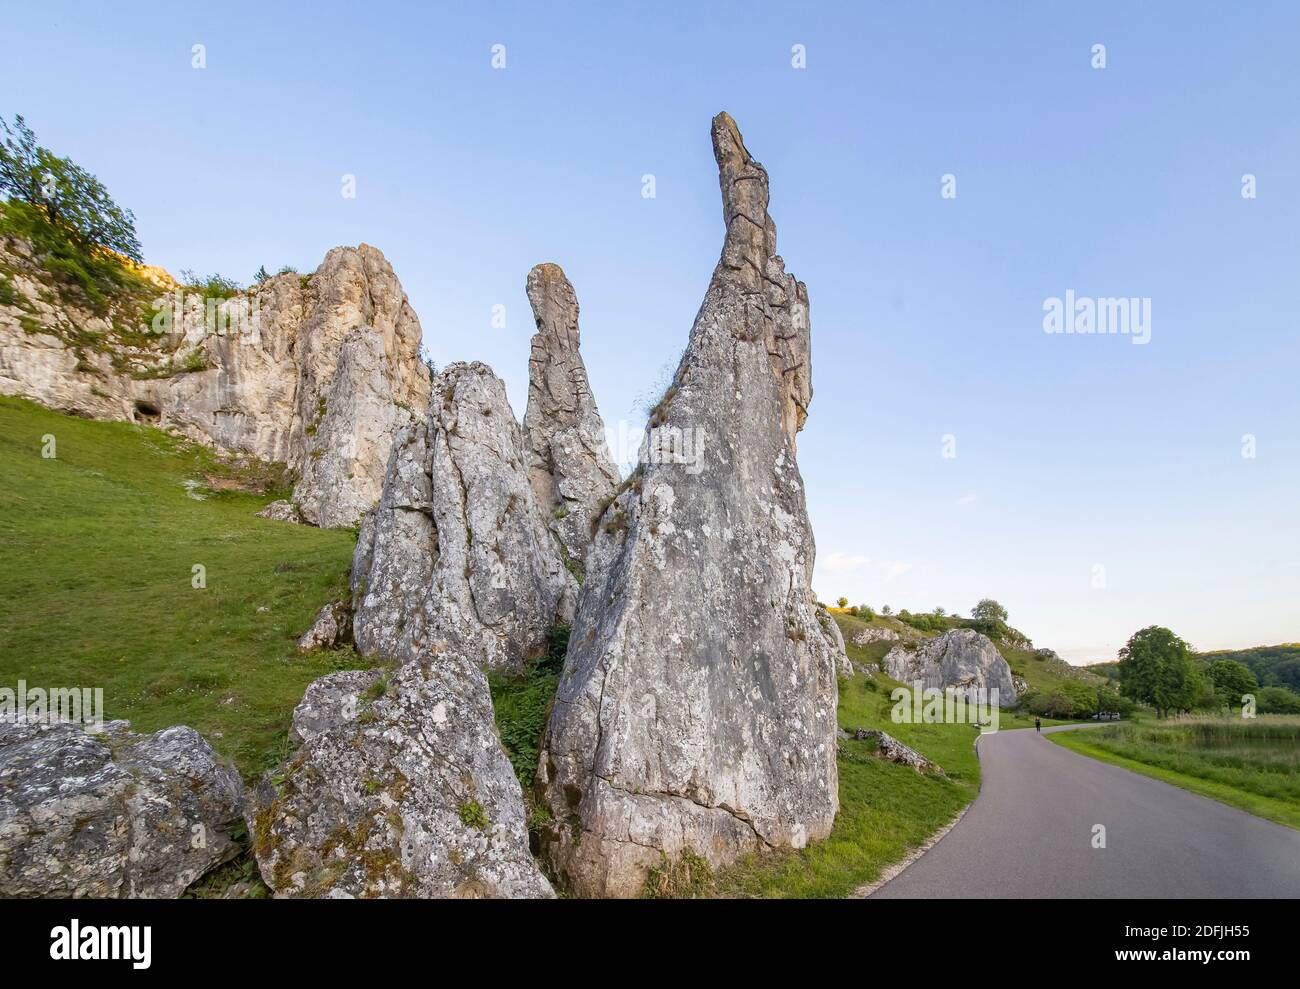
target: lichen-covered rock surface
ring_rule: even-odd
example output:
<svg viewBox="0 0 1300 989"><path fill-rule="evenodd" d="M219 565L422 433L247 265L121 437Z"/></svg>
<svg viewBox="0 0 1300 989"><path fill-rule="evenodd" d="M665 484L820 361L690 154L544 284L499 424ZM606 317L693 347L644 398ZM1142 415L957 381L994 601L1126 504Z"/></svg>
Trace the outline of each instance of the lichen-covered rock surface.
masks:
<svg viewBox="0 0 1300 989"><path fill-rule="evenodd" d="M132 733L125 721L107 722L99 733L71 723L39 724L16 721L12 716L0 721L0 897L81 898L173 898L210 869L239 854L232 833L242 821L244 791L238 772L220 762L204 738L193 729L178 725L146 736Z"/></svg>
<svg viewBox="0 0 1300 989"><path fill-rule="evenodd" d="M401 662L421 660L444 651L458 651L489 668L516 668L545 652L548 629L572 618L578 585L560 558L528 480L521 431L508 404L504 385L485 364L450 364L437 379L427 418L400 433L391 453L379 506L363 521L353 562L354 634L358 649L365 655L382 655Z"/></svg>
<svg viewBox="0 0 1300 989"><path fill-rule="evenodd" d="M285 766L256 787L247 817L261 876L279 897L535 898L555 895L529 852L524 803L518 780L497 738L486 677L476 665L457 653L445 653L429 664L409 663L396 670L346 671L327 675L311 684L294 714L291 738L301 744Z"/></svg>
<svg viewBox="0 0 1300 989"><path fill-rule="evenodd" d="M598 521L562 678L549 722L538 772L539 796L553 816L545 850L557 875L579 896L631 896L640 891L649 869L690 849L716 868L752 850L801 846L828 835L838 806L836 761L837 645L819 621L810 585L815 550L794 445L811 397L806 288L784 270L768 210L768 174L749 154L731 117L719 113L711 127L727 227L724 247L672 385L652 414L649 426L702 437L701 456L692 464L665 457L643 463Z"/></svg>

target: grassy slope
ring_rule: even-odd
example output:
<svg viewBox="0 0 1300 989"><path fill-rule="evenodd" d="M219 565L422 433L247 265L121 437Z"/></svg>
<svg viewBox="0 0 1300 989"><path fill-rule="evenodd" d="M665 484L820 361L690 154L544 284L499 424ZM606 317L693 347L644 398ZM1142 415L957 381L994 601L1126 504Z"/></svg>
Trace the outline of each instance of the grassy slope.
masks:
<svg viewBox="0 0 1300 989"><path fill-rule="evenodd" d="M184 484L224 470L209 452L156 430L123 423L91 422L54 413L22 400L0 398L0 628L0 684L14 689L21 678L31 687L103 687L107 717L130 719L137 731L151 731L178 723L195 727L248 775L281 758L290 715L308 683L325 672L360 662L350 650L301 658L294 654L295 637L308 627L318 607L343 591L354 538L347 531L325 531L255 518L254 514L272 496L199 490L205 501L188 495ZM191 588L191 567L206 566L206 590ZM42 459L42 436L56 437L57 459Z"/></svg>
<svg viewBox="0 0 1300 989"><path fill-rule="evenodd" d="M1189 722L1145 722L1135 725L1107 726L1088 733L1055 733L1048 738L1068 749L1180 787L1299 830L1300 826L1300 717L1266 716L1249 725L1236 719L1222 723L1225 731L1234 734L1287 726L1293 738L1272 746L1226 743L1219 746L1192 746Z"/></svg>

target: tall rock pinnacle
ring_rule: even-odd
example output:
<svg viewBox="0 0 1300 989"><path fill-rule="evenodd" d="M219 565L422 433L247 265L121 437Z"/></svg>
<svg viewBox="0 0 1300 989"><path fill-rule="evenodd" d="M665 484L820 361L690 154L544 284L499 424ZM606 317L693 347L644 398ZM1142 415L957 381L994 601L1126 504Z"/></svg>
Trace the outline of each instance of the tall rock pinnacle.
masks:
<svg viewBox="0 0 1300 989"><path fill-rule="evenodd" d="M535 266L527 277L527 292L537 326L529 362L529 393L523 430L528 453L528 478L551 530L572 562L583 563L591 537L593 518L613 495L621 479L606 447L603 421L599 417L579 348L578 303L572 286L559 265L548 263Z"/></svg>
<svg viewBox="0 0 1300 989"><path fill-rule="evenodd" d="M564 670L546 733L537 776L539 795L554 818L543 839L555 874L577 895L634 896L662 853L674 860L689 849L717 868L751 850L801 846L828 835L838 807L835 734L837 645L819 623L810 583L815 551L794 444L811 398L807 294L776 253L776 230L768 214L768 174L749 154L734 121L724 112L713 119L712 138L720 174L726 231L725 244L672 385L652 413L642 465L598 520Z"/></svg>

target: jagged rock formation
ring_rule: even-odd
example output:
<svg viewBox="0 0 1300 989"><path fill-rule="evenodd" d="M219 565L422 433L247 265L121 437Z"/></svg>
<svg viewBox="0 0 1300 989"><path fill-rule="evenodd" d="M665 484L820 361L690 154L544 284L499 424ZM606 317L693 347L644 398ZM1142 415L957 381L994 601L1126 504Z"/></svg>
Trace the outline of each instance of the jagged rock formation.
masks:
<svg viewBox="0 0 1300 989"><path fill-rule="evenodd" d="M572 617L577 584L558 556L527 478L522 434L507 401L504 385L486 365L457 363L446 368L435 383L428 419L401 432L392 450L379 506L363 522L353 563L354 637L360 652L407 662L445 651L458 651L487 667L516 667L545 651L547 629Z"/></svg>
<svg viewBox="0 0 1300 989"><path fill-rule="evenodd" d="M1009 665L989 638L972 629L954 629L921 643L902 643L888 651L881 664L889 675L908 686L920 680L923 688L959 688L971 702L977 698L975 691L981 688L998 690L998 706L1007 707L1015 705L1017 693Z"/></svg>
<svg viewBox="0 0 1300 989"><path fill-rule="evenodd" d="M334 672L312 683L294 714L292 737L302 744L277 777L258 784L247 816L260 872L277 895L318 897L517 898L554 896L529 853L524 805L519 783L496 735L487 681L481 669L458 653L444 653L428 664L409 663L390 675L383 670Z"/></svg>
<svg viewBox="0 0 1300 989"><path fill-rule="evenodd" d="M306 521L325 526L350 526L378 498L389 447L397 429L428 402L430 375L418 357L422 330L392 269L380 251L368 245L334 248L310 278L287 271L228 299L207 299L183 290L163 272L152 270L159 297L150 325L116 326L110 318L55 300L41 281L40 262L11 241L0 250L0 264L13 288L12 300L0 303L0 394L26 396L50 407L96 418L133 420L169 427L220 450L287 464L302 475L293 497Z"/></svg>
<svg viewBox="0 0 1300 989"><path fill-rule="evenodd" d="M829 833L838 806L836 761L837 647L819 622L810 585L814 548L794 446L811 397L807 295L777 254L765 171L748 153L735 123L724 112L712 121L713 148L719 167L727 239L673 383L651 417L651 426L701 436L701 458L693 465L662 457L642 465L600 519L538 770L539 798L553 813L545 848L555 872L578 895L635 896L650 868L689 849L717 867L752 849L802 846Z"/></svg>
<svg viewBox="0 0 1300 989"><path fill-rule="evenodd" d="M40 724L17 721L12 716L0 722L0 897L175 898L204 873L239 853L230 831L240 822L244 793L238 773L221 764L201 734L183 725L143 736L130 732L126 721L107 722L99 734L70 723Z"/></svg>
<svg viewBox="0 0 1300 989"><path fill-rule="evenodd" d="M591 539L593 519L615 493L621 477L608 452L603 423L597 410L579 350L578 303L572 286L558 264L536 265L528 275L526 287L538 332L533 336L529 368L529 396L523 424L528 457L528 478L543 514L570 561L581 566Z"/></svg>

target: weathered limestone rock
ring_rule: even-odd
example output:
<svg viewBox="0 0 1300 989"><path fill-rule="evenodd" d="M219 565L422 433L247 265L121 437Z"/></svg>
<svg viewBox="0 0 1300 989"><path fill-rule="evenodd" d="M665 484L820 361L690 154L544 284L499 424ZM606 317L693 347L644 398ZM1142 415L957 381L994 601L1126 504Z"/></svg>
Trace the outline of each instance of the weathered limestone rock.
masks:
<svg viewBox="0 0 1300 989"><path fill-rule="evenodd" d="M855 645L864 646L877 641L899 641L902 637L898 632L891 629L873 627L862 630L855 635L853 640Z"/></svg>
<svg viewBox="0 0 1300 989"><path fill-rule="evenodd" d="M157 310L133 315L134 325L118 325L121 314L100 315L51 298L38 260L18 241L0 244L0 263L15 291L11 303L0 303L0 394L25 396L57 409L98 418L130 420L171 428L220 450L288 464L302 475L293 495L308 522L325 526L350 526L377 498L391 440L412 410L426 407L430 388L428 371L419 358L421 328L387 260L372 246L334 248L310 278L287 271L230 298L208 299L181 289L168 275L156 272Z"/></svg>
<svg viewBox="0 0 1300 989"><path fill-rule="evenodd" d="M968 701L975 701L977 689L998 689L998 706L1007 707L1015 705L1017 693L1009 665L987 637L972 629L954 629L919 644L905 643L893 647L881 663L888 674L906 685L921 681L923 688L959 688L966 693Z"/></svg>
<svg viewBox="0 0 1300 989"><path fill-rule="evenodd" d="M351 608L347 602L332 602L322 606L311 626L297 641L297 653L302 654L315 650L332 648L350 637L351 619Z"/></svg>
<svg viewBox="0 0 1300 989"><path fill-rule="evenodd" d="M401 433L392 450L380 504L363 522L353 563L353 586L357 601L353 632L360 652L405 662L455 650L490 668L516 667L545 651L547 629L572 617L577 584L560 560L528 482L521 432L507 401L504 385L486 365L457 363L446 368L436 382L428 420Z"/></svg>
<svg viewBox="0 0 1300 989"><path fill-rule="evenodd" d="M420 898L549 897L554 893L530 856L523 798L517 778L497 738L487 680L476 664L457 653L445 653L428 665L411 662L389 675L382 670L334 672L312 683L294 713L292 736L301 746L277 776L258 785L247 818L260 871L277 895L291 897L416 897Z"/></svg>
<svg viewBox="0 0 1300 989"><path fill-rule="evenodd" d="M538 771L539 796L554 815L545 848L556 873L579 895L628 896L639 892L649 868L688 849L717 867L757 848L802 846L829 833L838 805L836 759L837 646L819 622L810 583L815 550L795 453L795 436L810 400L808 296L776 255L775 228L767 213L767 172L749 156L734 122L724 112L713 120L713 146L720 170L726 242L672 386L651 417L651 428L702 432L701 458L693 466L664 457L642 465L600 520Z"/></svg>
<svg viewBox="0 0 1300 989"><path fill-rule="evenodd" d="M237 772L221 764L200 733L180 725L148 735L133 734L125 721L108 722L98 734L71 723L29 724L11 718L0 721L0 897L170 898L179 896L194 880L239 852L230 834L243 812L243 787Z"/></svg>
<svg viewBox="0 0 1300 989"><path fill-rule="evenodd" d="M816 610L816 616L826 638L831 642L836 655L837 671L839 676L849 678L855 676L855 667L847 655L842 634L832 615L824 607L818 606Z"/></svg>
<svg viewBox="0 0 1300 989"><path fill-rule="evenodd" d="M537 328L529 362L529 395L524 421L529 480L545 519L572 563L581 566L591 539L594 518L615 493L621 477L607 450L603 423L597 410L579 349L578 304L572 286L558 264L535 265L527 277L527 291Z"/></svg>
<svg viewBox="0 0 1300 989"><path fill-rule="evenodd" d="M851 735L854 739L872 742L876 745L876 753L880 758L899 764L908 766L919 773L934 773L938 775L945 775L941 767L884 731L875 729L856 729Z"/></svg>
<svg viewBox="0 0 1300 989"><path fill-rule="evenodd" d="M338 364L326 394L319 405L321 415L313 435L305 436L307 455L301 460L301 477L295 489L296 506L305 518L325 528L354 525L378 500L382 491L383 473L395 435L414 420L413 408L395 396L389 361L384 352L382 339L367 326L352 331L342 342Z"/></svg>
<svg viewBox="0 0 1300 989"><path fill-rule="evenodd" d="M276 521L295 523L300 523L302 519L301 515L291 502L287 500L281 499L270 503L255 515Z"/></svg>

